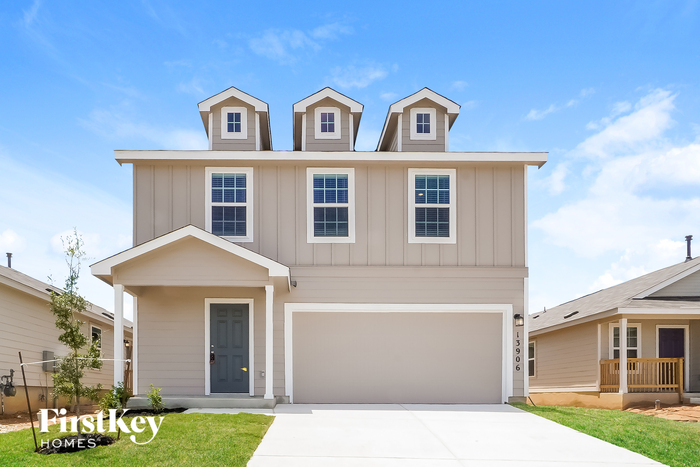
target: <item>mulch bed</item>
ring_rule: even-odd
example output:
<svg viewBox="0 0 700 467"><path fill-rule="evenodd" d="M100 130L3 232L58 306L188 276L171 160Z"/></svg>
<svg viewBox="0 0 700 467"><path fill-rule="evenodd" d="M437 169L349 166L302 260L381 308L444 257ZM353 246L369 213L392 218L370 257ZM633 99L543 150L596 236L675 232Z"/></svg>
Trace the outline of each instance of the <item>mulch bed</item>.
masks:
<svg viewBox="0 0 700 467"><path fill-rule="evenodd" d="M150 409L126 409L128 410L125 415L125 417L142 416L157 416L164 415L170 413L182 413L189 409L186 408L174 408L170 409L163 409L161 412L157 413ZM109 416L105 416L103 420L109 420Z"/></svg>
<svg viewBox="0 0 700 467"><path fill-rule="evenodd" d="M116 439L110 436L99 434L90 433L81 435L73 435L55 439L47 442L49 446L45 446L39 449L38 453L47 455L54 454L70 453L93 448L100 446L106 446L115 443Z"/></svg>

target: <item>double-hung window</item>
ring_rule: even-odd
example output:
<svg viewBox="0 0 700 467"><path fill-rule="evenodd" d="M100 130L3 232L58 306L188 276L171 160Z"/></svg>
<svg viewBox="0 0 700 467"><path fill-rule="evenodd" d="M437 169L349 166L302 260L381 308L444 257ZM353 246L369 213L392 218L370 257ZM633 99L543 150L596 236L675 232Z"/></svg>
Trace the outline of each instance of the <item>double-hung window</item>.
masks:
<svg viewBox="0 0 700 467"><path fill-rule="evenodd" d="M536 343L533 341L528 343L528 377L536 377L536 372L535 374L536 368L535 364L536 362Z"/></svg>
<svg viewBox="0 0 700 467"><path fill-rule="evenodd" d="M437 122L436 117L436 108L412 108L410 111L410 140L436 140L436 126Z"/></svg>
<svg viewBox="0 0 700 467"><path fill-rule="evenodd" d="M95 345L100 352L101 356L102 344L102 329L92 324L90 327L91 340L90 338L91 344Z"/></svg>
<svg viewBox="0 0 700 467"><path fill-rule="evenodd" d="M236 242L253 242L252 223L253 206L252 201L253 168L206 168L207 202L206 211L206 228L209 232Z"/></svg>
<svg viewBox="0 0 700 467"><path fill-rule="evenodd" d="M341 139L341 132L340 109L335 107L317 107L314 112L315 124L315 135L316 139Z"/></svg>
<svg viewBox="0 0 700 467"><path fill-rule="evenodd" d="M221 110L221 139L247 139L247 109L244 107L223 107Z"/></svg>
<svg viewBox="0 0 700 467"><path fill-rule="evenodd" d="M456 243L456 192L455 185L456 169L409 169L408 191L409 207L408 217L409 221L409 243Z"/></svg>
<svg viewBox="0 0 700 467"><path fill-rule="evenodd" d="M640 358L641 341L640 328L640 324L627 324L627 358ZM620 357L620 329L619 325L611 325L610 338L610 358L616 359Z"/></svg>
<svg viewBox="0 0 700 467"><path fill-rule="evenodd" d="M307 197L308 201L307 220L307 239L309 243L351 243L355 242L354 168L344 169L333 168L329 169L309 168L307 172Z"/></svg>

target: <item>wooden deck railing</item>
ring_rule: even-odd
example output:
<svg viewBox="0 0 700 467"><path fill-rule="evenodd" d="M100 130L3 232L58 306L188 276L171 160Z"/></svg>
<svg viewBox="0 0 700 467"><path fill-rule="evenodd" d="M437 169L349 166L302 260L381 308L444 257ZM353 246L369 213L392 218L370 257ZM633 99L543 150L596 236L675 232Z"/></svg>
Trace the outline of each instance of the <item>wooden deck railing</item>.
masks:
<svg viewBox="0 0 700 467"><path fill-rule="evenodd" d="M683 394L683 358L627 358L627 380L628 392L676 392ZM601 378L600 390L607 393L619 391L619 379L620 363L618 358L608 360L600 360Z"/></svg>

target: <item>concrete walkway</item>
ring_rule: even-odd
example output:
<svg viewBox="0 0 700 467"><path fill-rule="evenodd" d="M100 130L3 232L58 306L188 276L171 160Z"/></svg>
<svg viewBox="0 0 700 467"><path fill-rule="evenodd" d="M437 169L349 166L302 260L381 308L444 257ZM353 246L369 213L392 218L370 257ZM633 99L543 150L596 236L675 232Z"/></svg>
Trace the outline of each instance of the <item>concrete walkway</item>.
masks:
<svg viewBox="0 0 700 467"><path fill-rule="evenodd" d="M554 466L641 466L662 465L645 457L594 438L537 416L506 405L279 405L273 410L241 410L247 412L274 414L276 418L248 465L253 467L287 466L322 467L447 467L470 466L507 467ZM193 409L187 412L235 413L235 410L215 409Z"/></svg>

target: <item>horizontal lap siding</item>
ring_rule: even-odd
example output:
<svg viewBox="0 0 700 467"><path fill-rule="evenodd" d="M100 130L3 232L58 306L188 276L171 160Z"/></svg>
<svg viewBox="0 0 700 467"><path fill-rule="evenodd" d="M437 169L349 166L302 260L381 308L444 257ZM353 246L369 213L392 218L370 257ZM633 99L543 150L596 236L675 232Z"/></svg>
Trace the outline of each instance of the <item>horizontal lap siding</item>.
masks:
<svg viewBox="0 0 700 467"><path fill-rule="evenodd" d="M287 265L340 266L525 266L524 167L465 165L457 167L456 199L457 203L457 244L408 244L408 238L408 174L406 165L340 164L336 166L355 167L355 185L356 241L352 244L307 244L306 202L307 167L322 167L328 165L258 164L253 161L240 166L254 167L254 241L241 245ZM135 192L135 244L139 244L188 224L204 229L205 195L205 166L169 165L137 165L134 170ZM224 164L216 162L209 165L220 166Z"/></svg>
<svg viewBox="0 0 700 467"><path fill-rule="evenodd" d="M536 342L536 376L529 379L530 390L536 393L538 389L557 388L595 387L597 383L597 323L588 323L530 338Z"/></svg>

